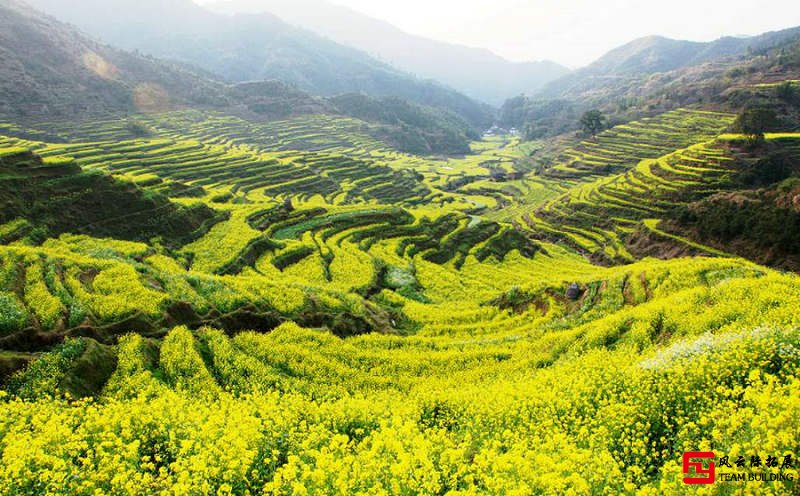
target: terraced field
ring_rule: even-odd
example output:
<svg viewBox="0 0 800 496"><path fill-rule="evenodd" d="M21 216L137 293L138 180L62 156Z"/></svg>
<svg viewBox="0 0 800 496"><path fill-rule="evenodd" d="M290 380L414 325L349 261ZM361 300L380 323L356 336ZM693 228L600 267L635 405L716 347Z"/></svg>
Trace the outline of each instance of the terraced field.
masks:
<svg viewBox="0 0 800 496"><path fill-rule="evenodd" d="M799 278L736 258L668 232L661 223L674 208L730 188L754 157L740 146L741 136L721 135L731 116L683 109L613 129L564 151L549 167L538 160L542 145L503 135L476 142L467 157L407 156L370 137L359 121L316 117L266 124L201 112L183 112L74 126L42 125L47 132L0 124L0 199L6 206L0 222L0 484L8 494L242 494L676 494L684 490L681 455L686 450L779 457L798 456ZM721 487L720 493L788 495L798 490L794 480ZM640 257L645 240L682 246L684 258L664 261ZM103 232L96 222L69 224L71 201L87 212L116 212ZM767 147L800 157L800 134L767 135ZM184 230L150 231L164 219L185 219ZM63 183L64 201L34 202ZM23 210L19 196L38 208Z"/></svg>
<svg viewBox="0 0 800 496"><path fill-rule="evenodd" d="M139 138L157 136L180 141L201 141L213 145L257 147L261 151L280 151L291 150L314 151L348 151L362 147L365 154L388 147L367 134L370 124L354 119L321 115L294 118L289 120L256 123L225 114L189 110L162 114L144 114L129 118L79 123L44 123L36 127L46 129L46 132L9 125L8 131L16 129L32 136L40 135L51 137L42 141L68 142L72 141L95 142L127 141Z"/></svg>
<svg viewBox="0 0 800 496"><path fill-rule="evenodd" d="M85 169L108 171L143 188L167 195L189 208L207 204L228 216L205 236L180 250L196 271L224 274L274 265L283 271L312 271L314 281L332 283L331 266L351 258L366 272L361 282L379 279L382 263L356 261L373 257L343 255L337 260L336 252L354 242L362 252L386 242L397 243L396 252L402 258L422 257L426 261L462 268L471 256L481 263L489 257L500 260L513 251L531 259L542 247L533 238L567 242L571 248L602 261L632 262L635 258L626 247L627 237L642 228L662 237L657 221L670 209L718 191L730 182L732 158L723 141L708 139L730 122L729 115L684 109L612 129L563 152L554 165L539 174L531 172L537 146L498 136L475 145L475 154L459 160L405 156L357 136L358 121L329 118L306 118L274 124L254 124L240 119L197 112L184 112L137 118L135 127L130 120L110 121L61 130L54 126L58 135L89 138L99 141L59 144L8 137L0 139L0 145L29 147L50 161L68 155ZM129 140L131 132L145 129L152 137ZM693 245L694 253L718 254L713 250ZM566 167L582 173L562 180ZM707 139L675 151L673 147ZM665 150L673 150L655 158L650 157Z"/></svg>
<svg viewBox="0 0 800 496"><path fill-rule="evenodd" d="M499 207L487 214L493 219L513 223L520 226L534 225L536 212L547 204L563 201L563 195L574 188L596 180L624 172L637 166L642 160L655 159L686 147L712 140L733 122L733 115L720 113L682 109L612 128L594 138L584 140L573 146L569 146L553 158L542 161L533 152L533 158L528 160L528 173L522 179L499 183L491 187L497 191L493 196L500 196ZM592 242L580 233L574 233L580 241L579 246L585 248ZM486 187L485 182L464 188ZM535 169L540 173L530 173Z"/></svg>
<svg viewBox="0 0 800 496"><path fill-rule="evenodd" d="M193 332L180 325L156 342L145 332L123 335L112 348L84 338L68 341L12 379L8 388L20 400L0 400L5 460L0 477L13 494L28 491L30 476L52 465L50 485L67 492L110 487L123 494L144 494L153 490L245 494L296 494L300 489L331 493L415 491L430 494L479 485L486 494L531 490L546 493L600 487L616 492L631 490L670 493L682 490L680 455L687 447L712 443L717 451L778 456L794 452L798 416L796 366L799 355L797 278L733 259L647 262L607 271L551 254L536 270L518 257L493 267L472 261L459 271L421 261L416 270L430 302L387 289L379 297L402 312L389 317L414 322L412 337L372 334L346 339L286 322L268 333L227 333L207 328ZM553 275L561 268L581 285L583 296L576 302L562 296L566 284ZM56 387L75 395L100 395L93 403L41 397ZM793 481L759 485L758 494L786 494L794 490ZM181 291L188 300L197 281L170 278L170 293ZM69 446L102 443L102 449L75 460ZM28 295L42 286L35 265L28 268ZM146 489L116 483L118 475L146 480ZM698 418L706 418L711 434L685 428ZM126 287L124 292L158 304L153 288L143 294ZM104 274L117 268L102 270L93 283L96 292L107 290ZM708 381L727 384L692 397ZM263 279L235 290L263 291ZM561 468L555 461L566 458L584 463ZM385 478L401 462L409 471ZM498 293L493 288L522 282L522 286ZM96 297L87 299L93 312L103 308ZM344 298L349 309L357 302L352 293ZM478 462L465 464L463 456L474 456ZM324 293L305 293L312 302ZM128 446L129 457L114 456ZM256 300L262 305L278 301L269 298ZM763 439L778 439L765 448Z"/></svg>
<svg viewBox="0 0 800 496"><path fill-rule="evenodd" d="M142 186L180 197L206 196L208 189L231 194L254 194L260 197L296 197L302 202L319 195L332 203L373 200L388 203L413 204L427 199L431 192L413 172L397 170L378 164L372 159L363 159L337 154L298 151L262 153L247 145L221 144L166 138L126 141L111 141L70 144L55 144L0 137L0 146L24 146L45 157L70 156L83 168L102 170L125 176Z"/></svg>
<svg viewBox="0 0 800 496"><path fill-rule="evenodd" d="M723 142L712 138L731 120L728 115L699 111L681 110L615 128L563 152L555 164L539 174L531 172L537 146L498 136L475 145L475 154L458 160L405 156L358 135L358 121L311 117L273 124L255 124L236 118L197 112L181 112L128 120L111 121L61 129L51 126L62 139L81 137L95 141L56 143L22 139L22 130L8 128L16 137L0 138L0 145L26 147L51 160L67 155L85 169L109 172L142 188L170 196L188 209L206 204L228 217L202 236L174 254L185 259L184 265L199 273L238 274L246 270L274 275L273 268L285 273L308 274L314 283L335 285L339 290L379 290L388 270L386 262L370 250L390 244L400 267L419 260L457 269L491 259L503 262L509 254L534 261L543 249L541 239L564 242L576 251L604 261L631 262L636 258L626 247L626 238L641 228L660 235L657 220L676 205L699 199L725 187L734 172L730 164L735 162ZM336 268L351 263L362 273L355 279ZM554 179L567 169L583 171L567 179ZM131 131L151 133L149 138L130 139ZM695 253L718 254L695 245ZM680 149L673 149L698 140L706 140Z"/></svg>
<svg viewBox="0 0 800 496"><path fill-rule="evenodd" d="M537 213L536 217L527 219L533 228L561 237L585 252L623 263L633 261L634 257L626 249L624 239L638 229L643 228L660 237L671 237L657 229L658 222L679 207L734 187L736 178L744 174L744 164L755 161L741 147L741 136L721 135L717 139L685 148L655 159L646 159L625 173L606 177L573 188L563 195L545 204ZM800 134L768 135L767 142L787 156L799 157ZM688 246L695 254L720 255L720 251L671 236L672 240Z"/></svg>
<svg viewBox="0 0 800 496"><path fill-rule="evenodd" d="M596 138L585 140L578 145L565 151L547 171L546 176L562 179L584 179L588 177L605 176L632 168L644 159L654 159L694 144L705 142L715 137L733 123L734 115L715 112L682 109L663 114L659 116L614 127L600 134Z"/></svg>

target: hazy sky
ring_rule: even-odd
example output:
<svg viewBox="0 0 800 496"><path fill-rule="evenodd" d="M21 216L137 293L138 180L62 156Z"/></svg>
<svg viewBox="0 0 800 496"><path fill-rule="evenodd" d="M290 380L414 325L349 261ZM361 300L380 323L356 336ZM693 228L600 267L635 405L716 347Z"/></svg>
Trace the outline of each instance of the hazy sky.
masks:
<svg viewBox="0 0 800 496"><path fill-rule="evenodd" d="M600 0L329 0L392 23L409 32L440 40L486 48L509 59L519 61L549 59L574 67L587 64L610 49L638 37L655 34L676 38L703 41L715 39L724 35L746 35L800 25L800 1L796 0L670 0L666 1ZM195 0L201 3L211 0Z"/></svg>

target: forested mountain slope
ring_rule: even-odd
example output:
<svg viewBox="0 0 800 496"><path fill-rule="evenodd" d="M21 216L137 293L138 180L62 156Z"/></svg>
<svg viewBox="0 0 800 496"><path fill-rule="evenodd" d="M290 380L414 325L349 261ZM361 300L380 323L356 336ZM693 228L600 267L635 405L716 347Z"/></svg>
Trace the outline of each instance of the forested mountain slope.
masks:
<svg viewBox="0 0 800 496"><path fill-rule="evenodd" d="M367 134L386 141L405 151L423 154L462 154L469 152L469 142L484 129L473 126L456 114L421 106L398 98L376 99L360 94L334 100L314 96L275 80L228 84L215 79L213 75L181 65L115 49L90 40L72 28L12 0L4 0L0 3L2 30L0 37L0 118L35 123L58 121L83 121L103 117L165 112L176 109L195 108L213 110L259 122L283 119L300 115L332 115L361 117ZM130 137L139 137L149 132L134 120L127 122ZM366 113L360 108L368 104L374 111Z"/></svg>
<svg viewBox="0 0 800 496"><path fill-rule="evenodd" d="M0 114L21 119L102 115L141 111L167 110L174 106L191 104L217 106L226 106L227 102L223 85L199 76L185 68L113 49L90 40L51 18L42 15L16 0L2 0L0 7Z"/></svg>

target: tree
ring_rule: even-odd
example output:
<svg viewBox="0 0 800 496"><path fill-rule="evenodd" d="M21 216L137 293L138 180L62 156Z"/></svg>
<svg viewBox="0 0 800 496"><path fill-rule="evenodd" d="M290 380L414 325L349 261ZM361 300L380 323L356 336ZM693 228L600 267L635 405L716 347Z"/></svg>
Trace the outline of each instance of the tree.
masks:
<svg viewBox="0 0 800 496"><path fill-rule="evenodd" d="M126 127L129 133L135 138L144 138L152 136L154 134L154 130L144 123L140 121L136 120L128 120L126 123Z"/></svg>
<svg viewBox="0 0 800 496"><path fill-rule="evenodd" d="M526 107L528 104L528 99L524 95L520 95L509 99L502 105L500 120L501 125L508 128L511 127L515 127L520 128L524 126L526 118Z"/></svg>
<svg viewBox="0 0 800 496"><path fill-rule="evenodd" d="M606 118L600 110L591 110L584 113L579 122L584 132L594 137L606 127Z"/></svg>
<svg viewBox="0 0 800 496"><path fill-rule="evenodd" d="M798 102L800 94L799 93L796 86L790 81L786 81L776 86L776 94L778 98L790 104L794 104Z"/></svg>
<svg viewBox="0 0 800 496"><path fill-rule="evenodd" d="M751 144L758 144L764 140L764 133L774 127L777 122L777 117L774 110L770 109L757 107L758 108L747 108L740 113L735 121L734 126L738 131L747 136L748 140Z"/></svg>

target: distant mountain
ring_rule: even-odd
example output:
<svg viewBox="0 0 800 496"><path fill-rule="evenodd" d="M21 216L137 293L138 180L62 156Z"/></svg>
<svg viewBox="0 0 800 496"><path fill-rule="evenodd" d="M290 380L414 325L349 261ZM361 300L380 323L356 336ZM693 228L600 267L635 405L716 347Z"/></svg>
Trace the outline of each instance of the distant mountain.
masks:
<svg viewBox="0 0 800 496"><path fill-rule="evenodd" d="M613 50L588 66L558 79L545 86L536 96L548 98L577 98L606 89L624 84L640 78L697 66L735 56L743 56L750 52L764 50L800 36L800 27L749 37L724 37L712 42L697 42L678 40L657 36L653 36L637 39Z"/></svg>
<svg viewBox="0 0 800 496"><path fill-rule="evenodd" d="M308 29L342 44L362 50L401 69L426 78L433 78L461 91L470 97L498 106L507 98L523 93L532 94L549 82L568 73L569 69L554 62L547 61L518 63L509 61L487 50L451 44L409 34L391 24L354 11L344 6L336 5L324 0L222 0L208 7L218 12L231 13L258 13L269 12L292 24Z"/></svg>
<svg viewBox="0 0 800 496"><path fill-rule="evenodd" d="M113 45L196 66L212 73L230 82L277 79L314 95L331 96L346 93L363 93L377 97L399 97L418 104L447 109L461 116L477 128L487 127L492 121L492 110L455 91L431 81L424 81L399 71L355 49L341 45L305 30L291 26L270 14L246 14L226 16L205 10L190 0L84 0L77 4L60 0L29 0L31 4L60 19L74 24L91 35Z"/></svg>

